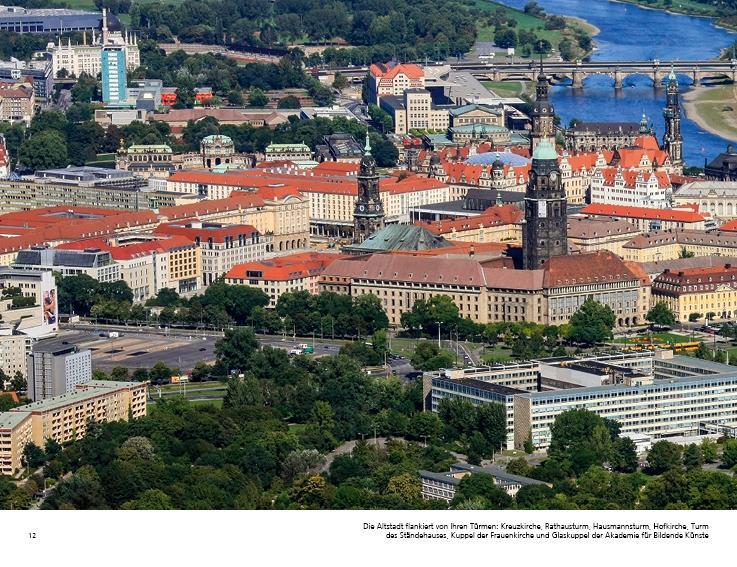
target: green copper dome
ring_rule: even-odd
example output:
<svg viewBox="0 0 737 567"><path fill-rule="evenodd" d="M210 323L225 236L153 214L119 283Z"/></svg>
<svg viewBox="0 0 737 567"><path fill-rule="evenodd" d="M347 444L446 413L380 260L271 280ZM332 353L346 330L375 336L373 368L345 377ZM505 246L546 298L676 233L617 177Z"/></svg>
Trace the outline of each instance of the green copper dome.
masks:
<svg viewBox="0 0 737 567"><path fill-rule="evenodd" d="M532 157L533 160L557 160L558 156L553 145L549 141L545 140L541 140L534 150Z"/></svg>

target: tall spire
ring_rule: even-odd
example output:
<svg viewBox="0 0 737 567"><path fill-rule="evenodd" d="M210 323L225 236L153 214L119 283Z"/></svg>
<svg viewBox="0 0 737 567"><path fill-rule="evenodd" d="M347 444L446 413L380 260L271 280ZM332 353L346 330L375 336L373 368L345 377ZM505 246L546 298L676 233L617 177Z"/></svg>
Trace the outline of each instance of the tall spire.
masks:
<svg viewBox="0 0 737 567"><path fill-rule="evenodd" d="M672 82L677 82L677 76L674 70L674 66L675 65L671 64L670 72L668 76L669 81Z"/></svg>
<svg viewBox="0 0 737 567"><path fill-rule="evenodd" d="M369 136L368 129L367 129L365 141L365 145L364 150L365 155L371 155L371 148Z"/></svg>

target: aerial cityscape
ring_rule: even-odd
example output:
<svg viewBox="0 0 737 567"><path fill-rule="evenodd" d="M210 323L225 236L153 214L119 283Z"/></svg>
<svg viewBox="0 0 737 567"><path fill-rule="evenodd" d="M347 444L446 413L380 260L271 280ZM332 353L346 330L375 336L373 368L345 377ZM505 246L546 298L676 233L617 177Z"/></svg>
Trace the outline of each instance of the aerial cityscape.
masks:
<svg viewBox="0 0 737 567"><path fill-rule="evenodd" d="M579 0L185 0L26 0L0 8L0 510L712 510L737 508L737 6L734 1Z"/></svg>

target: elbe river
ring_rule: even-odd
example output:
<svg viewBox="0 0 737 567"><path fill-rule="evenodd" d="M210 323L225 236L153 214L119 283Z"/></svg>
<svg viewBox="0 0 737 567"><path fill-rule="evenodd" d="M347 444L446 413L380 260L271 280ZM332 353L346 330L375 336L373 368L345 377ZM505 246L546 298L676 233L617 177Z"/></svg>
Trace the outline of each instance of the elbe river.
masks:
<svg viewBox="0 0 737 567"><path fill-rule="evenodd" d="M737 34L714 26L710 19L685 16L640 8L634 5L603 0L537 0L547 13L580 17L601 30L594 40L598 49L592 55L592 60L646 60L659 59L665 67L669 61L682 60L708 59L717 57L722 49L732 44L737 38ZM617 121L638 122L644 112L653 123L658 139L662 139L664 128L662 111L665 103L665 89L654 89L652 79L641 75L630 76L623 81L623 89L615 91L612 78L602 75L593 75L584 80L584 90L574 90L567 86L557 85L551 89L552 102L564 125L574 118L589 121ZM705 131L686 117L682 115L682 132L684 140L684 157L687 165L703 167L705 157L710 159L726 149L728 141ZM528 0L500 0L504 4L521 10ZM690 88L691 78L684 76L678 76L682 94Z"/></svg>

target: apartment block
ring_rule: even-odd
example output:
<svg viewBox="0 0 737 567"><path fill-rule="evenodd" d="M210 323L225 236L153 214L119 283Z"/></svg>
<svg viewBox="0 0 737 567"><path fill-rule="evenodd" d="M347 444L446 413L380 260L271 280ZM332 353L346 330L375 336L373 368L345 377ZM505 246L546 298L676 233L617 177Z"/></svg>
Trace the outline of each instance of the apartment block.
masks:
<svg viewBox="0 0 737 567"><path fill-rule="evenodd" d="M28 397L35 402L51 398L74 391L78 385L90 381L92 375L91 350L80 350L74 345L65 345L56 341L42 341L33 345L32 349L27 358L27 369Z"/></svg>
<svg viewBox="0 0 737 567"><path fill-rule="evenodd" d="M17 371L25 376L27 372L27 368L26 359L31 350L32 338L24 334L12 334L12 329L7 328L5 329L0 329L0 368L8 377L12 377Z"/></svg>
<svg viewBox="0 0 737 567"><path fill-rule="evenodd" d="M25 446L30 442L42 447L49 438L61 443L83 438L90 421L98 423L124 420L146 416L147 383L99 381L90 381L83 384L78 384L72 392L22 406L0 414L0 474L13 475L22 467L21 459Z"/></svg>

